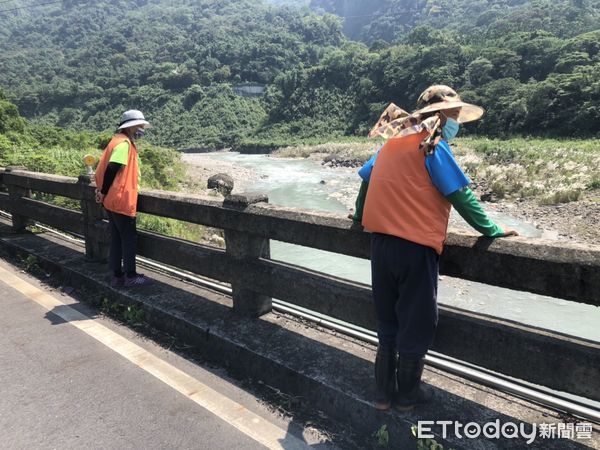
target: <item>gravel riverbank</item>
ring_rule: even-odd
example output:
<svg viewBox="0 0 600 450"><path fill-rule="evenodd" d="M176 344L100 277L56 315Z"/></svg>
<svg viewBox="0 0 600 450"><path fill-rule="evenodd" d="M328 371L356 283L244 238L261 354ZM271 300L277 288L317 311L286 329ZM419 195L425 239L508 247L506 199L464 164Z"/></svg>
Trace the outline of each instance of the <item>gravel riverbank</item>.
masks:
<svg viewBox="0 0 600 450"><path fill-rule="evenodd" d="M182 160L186 165L186 174L188 180L193 191L201 191L207 189L207 181L209 177L218 173L225 173L231 176L234 181L234 192L242 192L247 187L260 178L260 174L256 171L248 168L239 166L227 161L211 158L209 153L186 153L182 155Z"/></svg>
<svg viewBox="0 0 600 450"><path fill-rule="evenodd" d="M600 245L600 194L592 192L583 195L580 200L556 205L544 205L534 198L511 200L500 199L492 202L481 202L486 211L494 211L511 216L531 224L540 230L544 230L543 237L553 239ZM182 154L182 161L187 164L188 188L194 192L206 191L206 182L209 177L217 173L226 173L233 177L235 185L234 192L242 192L261 179L261 173L255 169L240 166L228 161L213 158L208 154L190 154ZM360 183L357 175L356 182L338 186L330 195L349 209L353 207ZM352 174L356 172L355 168L338 165L326 165L326 170L342 171ZM450 227L463 228L468 226L458 218L452 217ZM320 162L328 155L312 154L310 158ZM484 191L475 186L474 190L477 196L486 195Z"/></svg>

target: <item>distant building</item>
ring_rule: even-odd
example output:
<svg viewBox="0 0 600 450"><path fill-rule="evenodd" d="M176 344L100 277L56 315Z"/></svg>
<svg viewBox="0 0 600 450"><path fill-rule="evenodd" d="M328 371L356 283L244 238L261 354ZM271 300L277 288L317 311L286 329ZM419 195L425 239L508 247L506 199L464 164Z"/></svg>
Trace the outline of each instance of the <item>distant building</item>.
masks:
<svg viewBox="0 0 600 450"><path fill-rule="evenodd" d="M265 89L265 85L263 84L247 82L248 83L241 83L234 86L233 89L236 94L243 96L263 96Z"/></svg>

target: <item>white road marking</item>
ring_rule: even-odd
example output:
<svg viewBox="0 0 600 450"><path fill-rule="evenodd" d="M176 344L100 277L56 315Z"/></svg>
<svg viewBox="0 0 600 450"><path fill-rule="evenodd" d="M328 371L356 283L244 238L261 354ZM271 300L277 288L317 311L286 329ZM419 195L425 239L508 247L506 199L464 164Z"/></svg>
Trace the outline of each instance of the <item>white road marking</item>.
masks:
<svg viewBox="0 0 600 450"><path fill-rule="evenodd" d="M168 363L94 320L65 304L58 299L17 276L0 266L0 276L1 280L33 301L87 334L177 391L258 442L271 449L305 449L310 448L306 443L273 424L266 421L236 402L212 389L191 376Z"/></svg>

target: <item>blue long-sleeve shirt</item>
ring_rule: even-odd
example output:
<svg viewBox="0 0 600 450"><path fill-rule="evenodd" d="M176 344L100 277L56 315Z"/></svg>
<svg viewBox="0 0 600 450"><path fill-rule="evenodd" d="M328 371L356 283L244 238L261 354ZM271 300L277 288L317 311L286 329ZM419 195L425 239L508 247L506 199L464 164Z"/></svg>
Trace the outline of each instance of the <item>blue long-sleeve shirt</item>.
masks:
<svg viewBox="0 0 600 450"><path fill-rule="evenodd" d="M469 188L470 180L458 165L455 159L450 147L446 141L442 140L438 144L432 154L426 156L425 165L433 184L438 190L447 199L466 222L483 235L490 237L502 236L505 232L489 218L472 192ZM379 149L368 162L359 170L359 174L363 180L356 202L354 220L361 221L364 202L372 169L376 161Z"/></svg>

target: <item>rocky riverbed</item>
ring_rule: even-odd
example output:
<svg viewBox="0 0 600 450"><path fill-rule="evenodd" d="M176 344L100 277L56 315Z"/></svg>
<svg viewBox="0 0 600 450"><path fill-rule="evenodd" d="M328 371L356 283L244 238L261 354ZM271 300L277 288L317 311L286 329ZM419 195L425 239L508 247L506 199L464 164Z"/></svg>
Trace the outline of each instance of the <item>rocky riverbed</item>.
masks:
<svg viewBox="0 0 600 450"><path fill-rule="evenodd" d="M510 200L497 199L487 194L485 179L472 186L477 197L492 200L481 202L485 210L499 212L530 223L539 229L544 230L543 237L547 238L600 245L600 195L592 193L585 194L577 201L552 205L544 205L534 198ZM208 154L189 154L182 155L182 160L187 163L189 184L186 188L194 192L206 191L206 179L217 173L226 173L234 179L234 192L241 192L249 188L264 176L258 170L237 165L229 161L213 158ZM358 175L355 182L339 183L329 194L349 209L353 207L360 183ZM353 160L348 162L338 161L331 163L331 159L323 161L328 155L314 154L309 157L327 170L344 171L350 174L355 173L358 162ZM452 217L450 227L465 228L466 224L458 218Z"/></svg>
<svg viewBox="0 0 600 450"><path fill-rule="evenodd" d="M220 173L225 173L231 176L234 181L234 192L242 192L254 182L260 178L260 174L255 170L237 165L227 161L211 158L209 153L186 153L182 155L182 161L186 164L188 184L185 189L194 192L201 192L207 190L207 181L210 176Z"/></svg>
<svg viewBox="0 0 600 450"><path fill-rule="evenodd" d="M577 242L600 245L600 197L591 195L584 195L580 200L556 205L540 205L536 199L522 199L515 202L500 201L492 206L496 210L530 222L538 228L556 233L556 239ZM486 208L490 204L483 204Z"/></svg>

